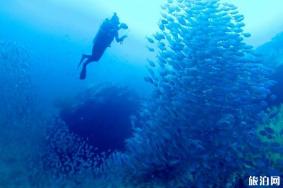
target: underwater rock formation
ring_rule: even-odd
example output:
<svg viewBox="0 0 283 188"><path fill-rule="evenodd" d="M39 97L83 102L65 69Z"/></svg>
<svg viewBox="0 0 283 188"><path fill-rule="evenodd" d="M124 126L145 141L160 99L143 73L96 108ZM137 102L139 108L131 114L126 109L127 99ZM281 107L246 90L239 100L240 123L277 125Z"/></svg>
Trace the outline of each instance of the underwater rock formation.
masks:
<svg viewBox="0 0 283 188"><path fill-rule="evenodd" d="M275 81L275 83L271 88L272 97L269 99L268 103L269 103L268 107L277 106L281 106L279 105L283 103L283 94L282 90L283 86L283 39L283 33L279 33L270 41L257 48L256 51L260 56L260 57L264 64L272 69L273 72L270 78Z"/></svg>
<svg viewBox="0 0 283 188"><path fill-rule="evenodd" d="M283 45L282 47L283 41L283 32L282 32L278 34L272 39L272 40L260 46L256 49L257 53L261 54L261 58L263 59L265 65L266 65L273 68L276 67L277 67L283 64Z"/></svg>
<svg viewBox="0 0 283 188"><path fill-rule="evenodd" d="M267 115L266 121L261 125L259 126L257 131L260 138L264 144L263 146L265 149L265 153L267 153L270 157L273 166L283 172L283 160L282 156L283 144L283 105L280 106L276 107L275 107L271 109Z"/></svg>
<svg viewBox="0 0 283 188"><path fill-rule="evenodd" d="M278 66L277 66L274 71L272 75L271 74L271 79L275 81L276 82L271 88L271 92L273 95L270 100L269 102L269 106L277 106L277 107L283 104L283 64Z"/></svg>
<svg viewBox="0 0 283 188"><path fill-rule="evenodd" d="M125 141L133 135L132 117L137 114L140 105L138 96L132 91L123 87L110 86L108 87L94 87L84 92L73 101L74 104L66 105L60 111L58 119L50 129L46 145L46 152L43 158L43 165L44 169L58 178L63 177L76 178L78 174L87 173L94 173L103 162L111 153L125 150Z"/></svg>
<svg viewBox="0 0 283 188"><path fill-rule="evenodd" d="M128 139L126 152L120 156L120 162L111 162L116 165L121 163L121 177L125 185L131 184L136 187L232 187L244 179L249 173L257 174L269 172L270 162L261 150L260 141L256 135L256 128L263 116L267 98L270 94L270 87L273 83L268 77L270 73L255 54L253 47L246 44L243 38L250 37L249 33L244 32L244 16L239 13L236 6L216 0L169 0L162 7L163 11L159 26L159 31L151 37L147 37L149 51L157 54L157 58L149 61L149 76L144 79L155 87L152 99L143 109L141 116L142 127L137 129L133 138ZM259 153L259 156L253 157L253 153Z"/></svg>
<svg viewBox="0 0 283 188"><path fill-rule="evenodd" d="M128 89L112 86L114 87L107 87L98 89L94 88L87 91L85 95L79 98L80 102L76 105L70 108L62 109L59 117L65 122L71 132L81 137L86 139L89 144L97 148L97 152L105 152L109 150L124 150L125 146L125 140L131 136L132 136L132 130L131 119L138 111L139 105L138 103L138 96Z"/></svg>

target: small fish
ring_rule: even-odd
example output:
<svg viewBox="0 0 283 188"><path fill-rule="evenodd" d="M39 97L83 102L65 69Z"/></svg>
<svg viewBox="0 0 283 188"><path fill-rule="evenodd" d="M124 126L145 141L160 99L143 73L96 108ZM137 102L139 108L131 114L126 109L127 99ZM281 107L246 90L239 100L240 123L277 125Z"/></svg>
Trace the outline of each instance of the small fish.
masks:
<svg viewBox="0 0 283 188"><path fill-rule="evenodd" d="M160 30L164 31L165 29L165 28L164 24L160 23L159 26Z"/></svg>
<svg viewBox="0 0 283 188"><path fill-rule="evenodd" d="M234 28L234 31L237 33L239 33L243 32L243 29L241 28Z"/></svg>
<svg viewBox="0 0 283 188"><path fill-rule="evenodd" d="M175 57L175 53L172 51L166 51L162 53L162 56L165 58L174 58Z"/></svg>
<svg viewBox="0 0 283 188"><path fill-rule="evenodd" d="M161 9L166 10L168 7L168 5L166 4L162 4L161 7Z"/></svg>
<svg viewBox="0 0 283 188"><path fill-rule="evenodd" d="M153 68L147 67L147 69L150 74L154 79L155 75L155 74L153 70L151 69Z"/></svg>
<svg viewBox="0 0 283 188"><path fill-rule="evenodd" d="M164 19L161 19L160 23L164 24L164 25L168 24L168 21Z"/></svg>
<svg viewBox="0 0 283 188"><path fill-rule="evenodd" d="M148 59L147 60L148 62L151 67L155 67L156 66L154 62L152 60Z"/></svg>
<svg viewBox="0 0 283 188"><path fill-rule="evenodd" d="M234 5L229 3L224 3L223 5L228 8L230 9L228 10L236 10L237 8L238 7Z"/></svg>
<svg viewBox="0 0 283 188"><path fill-rule="evenodd" d="M277 99L277 96L273 94L270 96L271 101L272 100L273 101Z"/></svg>
<svg viewBox="0 0 283 188"><path fill-rule="evenodd" d="M244 20L244 16L239 14L240 15L235 15L234 18L236 21L240 22Z"/></svg>
<svg viewBox="0 0 283 188"><path fill-rule="evenodd" d="M245 24L243 23L239 23L235 25L237 28L240 28L245 26Z"/></svg>
<svg viewBox="0 0 283 188"><path fill-rule="evenodd" d="M182 25L186 26L187 24L187 23L183 16L180 16L177 18L179 23Z"/></svg>
<svg viewBox="0 0 283 188"><path fill-rule="evenodd" d="M253 46L251 45L243 45L243 48L247 50L253 49Z"/></svg>
<svg viewBox="0 0 283 188"><path fill-rule="evenodd" d="M160 41L164 39L165 39L164 35L158 32L158 33L155 34L154 37L156 40Z"/></svg>
<svg viewBox="0 0 283 188"><path fill-rule="evenodd" d="M154 84L154 82L152 78L148 77L144 77L144 80L149 83Z"/></svg>
<svg viewBox="0 0 283 188"><path fill-rule="evenodd" d="M239 11L237 10L232 10L234 11L230 11L230 14L234 15L239 14Z"/></svg>
<svg viewBox="0 0 283 188"><path fill-rule="evenodd" d="M160 67L164 68L166 63L168 63L163 59L165 58L159 58L159 59L158 63Z"/></svg>
<svg viewBox="0 0 283 188"><path fill-rule="evenodd" d="M167 14L165 12L161 12L161 16L165 19L167 19Z"/></svg>
<svg viewBox="0 0 283 188"><path fill-rule="evenodd" d="M154 43L154 40L150 37L147 36L146 38L149 43Z"/></svg>
<svg viewBox="0 0 283 188"><path fill-rule="evenodd" d="M243 33L243 36L247 38L251 37L251 34L249 33Z"/></svg>
<svg viewBox="0 0 283 188"><path fill-rule="evenodd" d="M185 55L181 52L180 52L176 54L176 59L179 61L183 60L185 57Z"/></svg>
<svg viewBox="0 0 283 188"><path fill-rule="evenodd" d="M267 135L267 138L271 140L271 139L275 138L271 135Z"/></svg>
<svg viewBox="0 0 283 188"><path fill-rule="evenodd" d="M273 129L269 127L265 127L264 129L266 132L266 133L270 134L274 134L275 133Z"/></svg>
<svg viewBox="0 0 283 188"><path fill-rule="evenodd" d="M167 70L161 70L159 74L160 74L161 77L164 77L169 74L169 71Z"/></svg>
<svg viewBox="0 0 283 188"><path fill-rule="evenodd" d="M154 48L147 46L147 48L150 52L154 52L155 51Z"/></svg>
<svg viewBox="0 0 283 188"><path fill-rule="evenodd" d="M159 42L158 47L160 50L165 50L166 49L166 45L162 42Z"/></svg>

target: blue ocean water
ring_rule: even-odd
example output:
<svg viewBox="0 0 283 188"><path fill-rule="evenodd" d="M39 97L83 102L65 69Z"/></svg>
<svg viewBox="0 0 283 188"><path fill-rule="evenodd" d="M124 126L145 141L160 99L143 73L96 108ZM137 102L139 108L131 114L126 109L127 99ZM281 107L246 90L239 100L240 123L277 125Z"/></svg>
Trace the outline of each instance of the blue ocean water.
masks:
<svg viewBox="0 0 283 188"><path fill-rule="evenodd" d="M61 0L31 1L13 0L0 3L0 133L0 187L7 188L14 187L119 188L142 188L233 187L266 186L277 187L282 186L283 164L283 25L282 0L252 0L169 0L141 1L121 0L117 1L89 0ZM85 62L78 66L83 54L89 55L84 61L91 61L87 66L87 79L79 79ZM121 23L116 23L112 16L116 12ZM93 60L100 55L99 60Z"/></svg>

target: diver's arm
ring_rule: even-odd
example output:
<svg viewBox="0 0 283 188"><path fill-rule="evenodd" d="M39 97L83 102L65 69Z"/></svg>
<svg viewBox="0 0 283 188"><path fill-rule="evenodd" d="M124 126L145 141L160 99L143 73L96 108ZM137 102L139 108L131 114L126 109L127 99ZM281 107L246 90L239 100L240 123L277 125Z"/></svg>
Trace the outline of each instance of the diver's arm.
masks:
<svg viewBox="0 0 283 188"><path fill-rule="evenodd" d="M126 37L127 39L127 35L124 35L121 37L120 38L118 32L116 32L115 37L116 42L122 44L122 42L123 42Z"/></svg>
<svg viewBox="0 0 283 188"><path fill-rule="evenodd" d="M123 42L126 37L127 39L127 35L123 35L122 37L119 37L119 33L117 32L121 29L125 29L124 30L128 29L128 28L127 24L123 23L121 23L120 25L119 23L118 30L115 34L115 38L116 42L122 44L122 42Z"/></svg>
<svg viewBox="0 0 283 188"><path fill-rule="evenodd" d="M127 39L127 35L123 35L122 37L118 38L116 38L116 42L123 44L121 43L123 42L126 37Z"/></svg>
<svg viewBox="0 0 283 188"><path fill-rule="evenodd" d="M124 30L128 29L128 28L127 24L123 23L122 22L119 26L119 31L120 29L124 29Z"/></svg>

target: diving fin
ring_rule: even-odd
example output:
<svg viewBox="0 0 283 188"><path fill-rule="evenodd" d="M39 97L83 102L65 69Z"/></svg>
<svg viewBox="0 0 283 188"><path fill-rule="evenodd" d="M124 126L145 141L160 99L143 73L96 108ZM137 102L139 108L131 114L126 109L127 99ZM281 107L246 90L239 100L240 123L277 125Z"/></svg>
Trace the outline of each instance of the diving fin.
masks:
<svg viewBox="0 0 283 188"><path fill-rule="evenodd" d="M83 60L83 56L77 66L78 69L81 65L84 59Z"/></svg>
<svg viewBox="0 0 283 188"><path fill-rule="evenodd" d="M80 79L83 80L87 79L86 78L86 64L84 64L81 71L80 75Z"/></svg>

